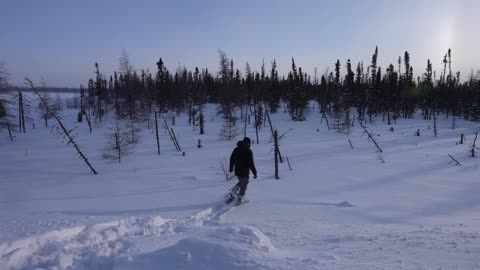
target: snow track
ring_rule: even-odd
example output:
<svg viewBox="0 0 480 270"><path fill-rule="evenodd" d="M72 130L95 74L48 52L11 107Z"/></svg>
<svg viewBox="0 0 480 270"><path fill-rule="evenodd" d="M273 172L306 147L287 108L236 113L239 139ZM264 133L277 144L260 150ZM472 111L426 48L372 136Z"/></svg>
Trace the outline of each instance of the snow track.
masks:
<svg viewBox="0 0 480 270"><path fill-rule="evenodd" d="M80 226L51 232L14 241L0 246L0 269L24 270L33 269L95 269L99 270L114 269L156 269L160 266L165 269L278 269L279 261L285 260L294 262L298 265L298 258L282 258L281 254L273 245L268 237L258 229L250 226L228 224L222 221L222 217L231 210L232 206L226 206L221 204L201 211L195 215L176 219L165 219L159 216L154 216L138 218L129 217L115 221L88 226ZM135 241L148 241L153 242L151 250L139 250L135 245Z"/></svg>

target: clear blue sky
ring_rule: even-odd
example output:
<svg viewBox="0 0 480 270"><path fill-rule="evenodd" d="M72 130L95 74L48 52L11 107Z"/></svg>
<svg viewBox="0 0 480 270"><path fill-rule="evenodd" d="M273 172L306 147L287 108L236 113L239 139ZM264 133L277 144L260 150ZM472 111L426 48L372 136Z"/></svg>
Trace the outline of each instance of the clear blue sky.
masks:
<svg viewBox="0 0 480 270"><path fill-rule="evenodd" d="M346 60L351 58L355 66L358 61L370 62L375 46L379 45L379 61L383 68L390 63L396 63L399 56L406 50L410 52L414 71L417 75L423 72L428 58L433 62L435 70L440 71L442 58L450 46L453 53L453 68L461 71L464 79L471 71L480 69L479 36L480 15L480 1L408 0L397 1L391 0L340 0L336 1L306 0L241 0L196 1L176 0L169 1L125 0L106 1L96 0L69 1L63 0L3 0L0 13L0 58L10 73L9 82L14 85L23 85L23 78L27 76L38 83L42 76L48 85L77 87L81 84L86 85L88 79L94 76L94 63L98 62L103 73L109 75L118 68L121 51L125 48L135 69L148 68L153 74L156 69L155 63L160 56L172 72L180 65L192 70L195 66L204 67L215 73L218 69L218 49L224 50L234 61L235 67L244 72L246 61L250 64L253 70L259 70L263 58L268 69L272 60L276 58L280 73L285 74L290 67L291 56L295 58L296 64L312 75L316 66L320 75L328 67L333 67L337 57L341 61L343 73Z"/></svg>

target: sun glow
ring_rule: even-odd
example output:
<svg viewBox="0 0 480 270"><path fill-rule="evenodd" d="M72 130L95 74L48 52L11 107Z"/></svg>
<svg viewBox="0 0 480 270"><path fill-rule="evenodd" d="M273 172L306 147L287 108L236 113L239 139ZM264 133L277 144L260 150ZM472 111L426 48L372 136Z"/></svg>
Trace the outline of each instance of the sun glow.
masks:
<svg viewBox="0 0 480 270"><path fill-rule="evenodd" d="M436 49L444 53L445 53L449 50L448 49L453 47L455 41L454 37L455 33L455 21L454 17L448 17L447 19L440 24L440 28L438 30L439 32L437 40Z"/></svg>

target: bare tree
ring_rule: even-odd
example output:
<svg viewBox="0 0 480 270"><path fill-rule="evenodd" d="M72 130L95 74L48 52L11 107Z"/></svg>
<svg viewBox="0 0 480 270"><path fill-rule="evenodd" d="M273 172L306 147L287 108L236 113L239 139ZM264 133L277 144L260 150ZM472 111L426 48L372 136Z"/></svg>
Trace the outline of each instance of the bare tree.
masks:
<svg viewBox="0 0 480 270"><path fill-rule="evenodd" d="M474 157L475 157L476 153L476 148L477 150L476 143L477 138L478 134L478 130L476 133L475 131L475 137L471 147L471 156Z"/></svg>
<svg viewBox="0 0 480 270"><path fill-rule="evenodd" d="M377 143L373 136L372 135L366 128L363 124L359 118L358 121L360 125L363 129L366 134L367 134L369 139L374 143L376 147L379 151L381 153L383 153L383 151ZM382 160L383 162L383 159Z"/></svg>
<svg viewBox="0 0 480 270"><path fill-rule="evenodd" d="M44 119L45 127L48 127L48 120L52 119L54 113L55 115L58 111L56 104L52 102L52 98L51 97L48 93L48 88L46 83L42 78L41 85L41 94L40 92L38 96L43 101L38 103L38 109L43 119Z"/></svg>
<svg viewBox="0 0 480 270"><path fill-rule="evenodd" d="M235 176L234 174L229 172L229 165L226 157L224 156L222 160L220 160L219 165L219 174L223 175L224 176L226 181L227 181L231 180L235 178Z"/></svg>
<svg viewBox="0 0 480 270"><path fill-rule="evenodd" d="M26 122L30 122L34 119L31 116L31 104L28 98L20 91L19 91L17 95L13 97L15 101L18 105L18 121L19 133L26 133Z"/></svg>
<svg viewBox="0 0 480 270"><path fill-rule="evenodd" d="M223 83L228 83L231 78L230 77L231 72L230 67L230 61L227 56L227 55L224 51L220 50L218 50L219 58L219 63L220 69L218 74L222 80Z"/></svg>
<svg viewBox="0 0 480 270"><path fill-rule="evenodd" d="M240 131L236 125L237 118L231 114L229 114L229 117L225 117L224 119L224 123L220 132L220 137L223 139L228 140L232 140L239 135L240 135Z"/></svg>
<svg viewBox="0 0 480 270"><path fill-rule="evenodd" d="M11 104L10 103L7 98L8 84L8 74L6 69L3 63L0 62L0 131L6 128L9 132L11 140L13 140L13 138L11 134L11 127L12 125L11 120L11 116L8 109L8 104Z"/></svg>
<svg viewBox="0 0 480 270"><path fill-rule="evenodd" d="M128 55L125 49L122 49L122 52L119 61L119 70L122 74L127 75L128 75L132 74L134 69L130 62Z"/></svg>
<svg viewBox="0 0 480 270"><path fill-rule="evenodd" d="M116 160L120 163L123 156L124 157L132 153L133 153L133 145L129 142L131 134L128 127L126 128L122 127L118 118L117 118L115 122L115 126L109 130L112 131L106 136L107 140L107 143L103 151L102 158L110 160Z"/></svg>
<svg viewBox="0 0 480 270"><path fill-rule="evenodd" d="M35 93L40 99L41 103L43 103L47 112L47 114L51 115L56 121L58 126L56 127L63 133L64 137L68 140L67 144L70 144L75 148L77 153L83 160L88 166L92 172L92 173L97 174L96 170L93 167L90 163L87 158L80 149L79 145L76 142L71 130L67 130L66 128L61 121L61 118L53 111L50 108L46 102L42 97L31 81L27 78L25 78L27 85L29 85Z"/></svg>
<svg viewBox="0 0 480 270"><path fill-rule="evenodd" d="M131 144L135 144L139 143L140 139L140 134L139 136L140 130L140 129L137 123L132 119L128 119L127 124L128 131L129 135L127 138L127 142Z"/></svg>

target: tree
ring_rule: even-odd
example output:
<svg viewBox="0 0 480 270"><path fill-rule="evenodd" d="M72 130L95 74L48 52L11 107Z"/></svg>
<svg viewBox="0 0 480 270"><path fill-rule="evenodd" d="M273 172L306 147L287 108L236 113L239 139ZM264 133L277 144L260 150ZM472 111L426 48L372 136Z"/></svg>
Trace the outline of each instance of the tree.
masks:
<svg viewBox="0 0 480 270"><path fill-rule="evenodd" d="M44 119L45 127L48 127L48 120L52 119L54 114L58 113L58 109L55 103L53 103L52 99L49 93L48 92L48 88L46 83L42 78L40 89L41 93L39 92L40 97L43 101L38 104L38 109L43 119Z"/></svg>
<svg viewBox="0 0 480 270"><path fill-rule="evenodd" d="M155 79L155 83L156 95L157 103L160 109L160 112L165 112L166 110L166 106L167 102L170 98L170 90L169 86L170 82L170 76L169 72L165 66L163 61L161 57L157 63L156 62L157 68L157 73Z"/></svg>
<svg viewBox="0 0 480 270"><path fill-rule="evenodd" d="M25 97L21 91L18 91L18 95L16 97L17 102L18 106L18 117L19 123L18 121L19 132L22 133L26 133L26 121L30 122L32 119L31 114L30 116L31 108L30 101Z"/></svg>
<svg viewBox="0 0 480 270"><path fill-rule="evenodd" d="M227 84L231 78L230 73L231 75L230 62L225 52L221 50L218 50L219 58L219 70L218 74L223 84Z"/></svg>
<svg viewBox="0 0 480 270"><path fill-rule="evenodd" d="M133 146L131 142L131 136L129 128L125 128L121 126L119 118L116 118L114 127L110 128L110 133L108 133L106 137L107 141L105 148L104 148L102 157L105 159L114 160L118 160L118 162L121 162L121 159L126 156L133 153Z"/></svg>
<svg viewBox="0 0 480 270"><path fill-rule="evenodd" d="M270 79L268 85L268 103L270 112L275 113L278 109L280 105L280 100L281 98L279 86L278 75L276 60L274 59L271 63Z"/></svg>
<svg viewBox="0 0 480 270"><path fill-rule="evenodd" d="M130 62L128 55L125 49L122 49L121 55L119 61L119 69L120 73L125 75L129 75L133 73L133 67ZM98 64L95 65L98 67Z"/></svg>
<svg viewBox="0 0 480 270"><path fill-rule="evenodd" d="M104 105L107 94L106 80L103 79L103 75L100 72L98 63L95 63L95 73L96 77L94 86L95 88L95 108L94 113L95 111L95 119L98 119L101 123L102 119L103 114L104 116L105 110ZM128 61L128 57L124 49L122 56L120 60L120 65L121 69L125 69L128 73L130 68ZM126 67L121 66L125 65Z"/></svg>
<svg viewBox="0 0 480 270"><path fill-rule="evenodd" d="M288 94L287 98L289 114L290 114L292 120L297 121L302 121L306 120L306 116L308 103L308 97L305 86L304 81L304 77L301 68L297 69L294 59L292 57L292 63L291 67L292 69L288 76Z"/></svg>
<svg viewBox="0 0 480 270"><path fill-rule="evenodd" d="M10 136L10 137L13 141L13 138L11 134L11 116L8 107L9 102L6 96L7 96L8 86L8 74L6 69L3 63L0 62L0 131L4 129L8 129Z"/></svg>
<svg viewBox="0 0 480 270"><path fill-rule="evenodd" d="M73 146L78 154L91 170L93 174L97 174L96 170L93 167L90 163L87 158L80 149L79 145L75 142L75 137L73 134L73 130L68 130L64 125L61 120L62 120L60 116L56 115L55 111L50 109L49 105L43 98L34 86L32 82L27 78L25 78L27 86L28 84L38 97L39 97L40 101L44 106L47 114L54 118L57 124L55 126L58 132L63 135L63 137L67 139L68 144Z"/></svg>
<svg viewBox="0 0 480 270"><path fill-rule="evenodd" d="M223 139L228 140L232 140L240 134L240 132L237 126L236 127L237 122L237 118L234 116L232 108L225 108L226 111L229 111L228 116L229 117L224 117L224 123L220 132L220 137Z"/></svg>

